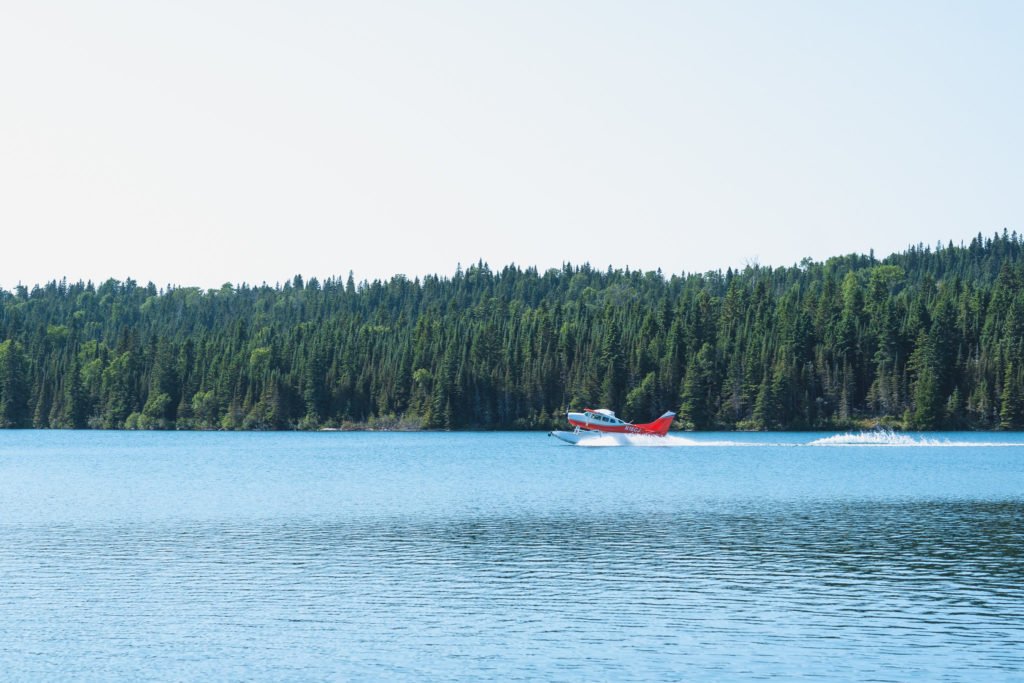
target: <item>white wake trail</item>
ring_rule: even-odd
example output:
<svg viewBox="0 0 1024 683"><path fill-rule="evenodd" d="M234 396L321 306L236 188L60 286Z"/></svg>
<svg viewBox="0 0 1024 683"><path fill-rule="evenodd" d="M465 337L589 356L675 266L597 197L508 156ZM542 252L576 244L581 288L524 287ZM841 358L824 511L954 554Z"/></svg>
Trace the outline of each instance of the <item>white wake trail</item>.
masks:
<svg viewBox="0 0 1024 683"><path fill-rule="evenodd" d="M1022 447L1024 443L997 442L955 441L945 438L930 437L920 434L911 434L896 432L889 430L870 430L872 431L849 432L821 438L808 443L809 446L887 446L910 447Z"/></svg>
<svg viewBox="0 0 1024 683"><path fill-rule="evenodd" d="M745 448L814 446L819 447L928 447L959 448L1024 447L1023 442L981 441L963 441L918 433L904 433L887 430L866 431L839 433L806 442L800 440L781 442L696 439L675 434L670 434L663 437L637 434L587 433L579 435L579 441L572 445L583 447L659 447L663 448L698 447L741 447Z"/></svg>

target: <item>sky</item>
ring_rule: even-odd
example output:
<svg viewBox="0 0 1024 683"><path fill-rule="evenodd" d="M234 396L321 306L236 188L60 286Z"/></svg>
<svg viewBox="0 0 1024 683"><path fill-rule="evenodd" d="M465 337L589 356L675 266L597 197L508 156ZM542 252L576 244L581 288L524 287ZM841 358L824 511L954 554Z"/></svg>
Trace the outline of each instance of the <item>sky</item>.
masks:
<svg viewBox="0 0 1024 683"><path fill-rule="evenodd" d="M544 2L421 1L41 0L0 3L0 286L108 277L203 288L355 273L357 280L454 272L457 263L557 267L566 262L678 273L760 264L780 266L852 252L885 255L918 243L967 242L979 232L1024 231L1024 3L872 1Z"/></svg>

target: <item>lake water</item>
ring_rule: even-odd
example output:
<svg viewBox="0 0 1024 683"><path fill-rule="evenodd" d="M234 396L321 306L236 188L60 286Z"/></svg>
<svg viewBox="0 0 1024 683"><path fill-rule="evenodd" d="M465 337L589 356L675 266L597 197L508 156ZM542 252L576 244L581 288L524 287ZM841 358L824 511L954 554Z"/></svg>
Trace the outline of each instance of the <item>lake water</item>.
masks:
<svg viewBox="0 0 1024 683"><path fill-rule="evenodd" d="M575 448L538 433L165 433L0 431L0 669L3 680L516 680L718 680L810 677L825 680L1024 680L1024 435L837 436L818 434L708 434L663 440L669 447Z"/></svg>

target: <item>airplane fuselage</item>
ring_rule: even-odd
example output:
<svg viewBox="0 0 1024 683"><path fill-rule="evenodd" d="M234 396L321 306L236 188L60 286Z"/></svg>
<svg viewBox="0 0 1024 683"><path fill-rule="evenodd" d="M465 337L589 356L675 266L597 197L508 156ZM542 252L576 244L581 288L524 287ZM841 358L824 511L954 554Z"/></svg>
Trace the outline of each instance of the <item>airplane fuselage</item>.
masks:
<svg viewBox="0 0 1024 683"><path fill-rule="evenodd" d="M575 432L553 431L548 434L569 443L578 444L584 440L598 438L601 433L625 435L620 438L628 440L629 435L638 435L662 437L666 435L675 416L673 412L667 412L653 422L641 424L628 423L616 417L613 411L605 409L585 409L580 412L569 412L567 416L569 423L575 427Z"/></svg>
<svg viewBox="0 0 1024 683"><path fill-rule="evenodd" d="M645 430L631 423L626 422L618 418L610 411L603 410L597 411L585 410L581 412L571 412L567 413L568 422L575 427L586 430L613 433L626 433L639 434L646 433Z"/></svg>

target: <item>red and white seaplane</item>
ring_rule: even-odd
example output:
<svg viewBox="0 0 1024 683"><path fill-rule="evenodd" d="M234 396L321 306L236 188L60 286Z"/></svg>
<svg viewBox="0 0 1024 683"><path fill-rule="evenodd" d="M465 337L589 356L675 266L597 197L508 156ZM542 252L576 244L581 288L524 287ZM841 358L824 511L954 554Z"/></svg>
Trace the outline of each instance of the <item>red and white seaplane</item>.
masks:
<svg viewBox="0 0 1024 683"><path fill-rule="evenodd" d="M636 435L662 437L666 435L676 414L672 412L667 412L653 422L638 424L628 423L615 416L613 411L606 409L594 409L586 408L581 412L569 412L567 416L569 423L575 427L574 431L553 431L548 434L572 444L577 444L584 439L606 434Z"/></svg>

